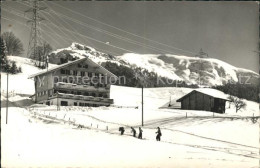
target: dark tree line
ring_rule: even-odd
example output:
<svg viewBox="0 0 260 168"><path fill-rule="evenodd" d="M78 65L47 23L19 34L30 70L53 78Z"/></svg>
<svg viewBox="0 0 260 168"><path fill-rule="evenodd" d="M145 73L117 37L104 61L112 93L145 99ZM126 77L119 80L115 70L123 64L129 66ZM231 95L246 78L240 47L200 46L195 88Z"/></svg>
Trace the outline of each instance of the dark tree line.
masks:
<svg viewBox="0 0 260 168"><path fill-rule="evenodd" d="M212 88L222 91L227 94L235 96L239 98L241 98L257 102L259 101L258 95L259 91L259 87L258 85L250 84L231 83L230 83L227 83L227 84L220 86L216 86Z"/></svg>
<svg viewBox="0 0 260 168"><path fill-rule="evenodd" d="M125 79L125 83L120 80L117 81L117 85L133 87L142 87L142 85L145 87L149 88L154 87L183 87L196 88L199 86L195 85L189 85L183 81L172 80L165 77L161 77L157 74L154 72L149 72L148 70L140 68L141 67L128 67L123 65L119 65L115 63L109 62L105 62L101 65L109 71L116 75L116 76L121 77L123 76Z"/></svg>

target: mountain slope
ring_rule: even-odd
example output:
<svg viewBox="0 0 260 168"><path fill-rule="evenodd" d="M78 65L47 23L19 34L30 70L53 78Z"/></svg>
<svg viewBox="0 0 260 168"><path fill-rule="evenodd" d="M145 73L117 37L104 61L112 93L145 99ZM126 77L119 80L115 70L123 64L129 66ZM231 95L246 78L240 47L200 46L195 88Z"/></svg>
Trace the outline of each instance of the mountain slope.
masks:
<svg viewBox="0 0 260 168"><path fill-rule="evenodd" d="M70 47L62 49L55 51L50 54L50 62L58 64L63 63L67 61L88 56L91 59L100 64L103 62L111 62L115 63L119 65L126 66L132 68L141 68L150 72L154 72L159 76L174 80L184 81L189 84L194 84L202 86L207 86L222 85L230 81L238 82L239 81L243 83L248 82L255 84L257 84L259 75L253 71L241 68L238 68L218 59L193 57L181 56L165 54L164 55L148 54L143 54L127 53L121 56L114 56L97 51L91 47L76 43L72 43Z"/></svg>

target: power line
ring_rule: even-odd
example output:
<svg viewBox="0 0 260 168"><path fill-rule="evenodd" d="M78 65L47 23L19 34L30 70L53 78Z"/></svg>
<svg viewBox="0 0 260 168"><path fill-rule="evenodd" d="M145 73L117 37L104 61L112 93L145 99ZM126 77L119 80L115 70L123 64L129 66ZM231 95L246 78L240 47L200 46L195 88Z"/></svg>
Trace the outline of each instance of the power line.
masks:
<svg viewBox="0 0 260 168"><path fill-rule="evenodd" d="M57 26L57 28L63 35L67 36L67 34L62 30L61 30L59 26ZM47 18L45 14L43 14L48 22L49 22L54 25L57 25L55 24L49 19L48 20L48 16ZM61 40L64 40L65 43L67 43L67 41L63 39ZM50 28L53 32L54 30Z"/></svg>
<svg viewBox="0 0 260 168"><path fill-rule="evenodd" d="M78 32L68 23L67 23L65 19L63 19L56 14L58 13L51 9L51 7L45 2L44 2L46 6L48 6L51 10L50 11L52 12L57 16L68 26L75 32ZM78 37L82 38L83 43L85 40L85 39L80 36ZM73 34L72 34L77 40L79 38L77 37ZM93 45L90 41L86 40L88 43L89 41L91 45Z"/></svg>
<svg viewBox="0 0 260 168"><path fill-rule="evenodd" d="M137 41L127 38L124 37L107 31L105 30L103 30L94 26L92 26L90 25L73 18L67 16L60 13L56 12L55 11L51 9L50 11L56 14L57 16L64 17L69 20L73 22L81 25L88 28L92 29L92 30L101 32L113 37L130 43L133 44L147 48L151 49L155 51L160 52L172 54L177 54L170 51L165 50L158 48L156 48L156 47L141 43Z"/></svg>
<svg viewBox="0 0 260 168"><path fill-rule="evenodd" d="M19 13L15 13L14 11L10 11L4 8L1 9L3 10L17 16L21 17L25 19L27 19L29 18ZM27 25L16 20L10 19L11 18L7 18L3 16L2 17L2 18L7 20L12 21L16 23L18 23L22 25L23 25L29 29L31 28ZM61 43L57 42L55 38L51 36L47 33L44 32L45 34L46 35L50 38L56 43L58 44L56 47L57 49L58 47L57 46L61 45L60 44ZM43 23L42 25L44 25ZM55 33L54 34L55 36Z"/></svg>
<svg viewBox="0 0 260 168"><path fill-rule="evenodd" d="M106 43L91 37L84 35L81 34L77 32L74 32L66 28L61 28L55 24L53 22L53 24L56 28L65 30L69 32L72 32L73 33L89 39L95 41L99 43L105 44L107 46L109 46L122 50L133 53L137 53L135 52L124 48L109 44L109 45L106 44ZM47 18L46 20L48 20Z"/></svg>
<svg viewBox="0 0 260 168"><path fill-rule="evenodd" d="M62 8L72 12L73 13L77 14L81 16L97 22L110 27L123 32L134 36L137 37L144 39L148 41L154 42L154 43L158 44L174 49L189 53L193 54L197 54L195 53L190 51L175 47L162 43L156 41L145 37L143 37L139 35L137 35L133 33L129 32L114 26L108 24L98 20L82 14L80 13L65 7L56 3L52 2L50 2Z"/></svg>
<svg viewBox="0 0 260 168"><path fill-rule="evenodd" d="M124 37L107 31L105 30L100 29L96 27L89 25L80 21L76 19L71 19L73 18L68 17L65 15L55 12L56 14L56 15L64 17L71 21L79 24L85 27L89 28L93 30L98 31L110 36L127 42L133 44L147 48L151 49L155 51L160 52L172 54L177 54L170 51L164 50L150 45L144 44L134 40L127 38ZM52 9L51 11L53 11Z"/></svg>
<svg viewBox="0 0 260 168"><path fill-rule="evenodd" d="M64 40L67 39L72 40L69 38L67 38L58 34L52 29L48 26L45 24L41 24L44 26L49 29L53 32L55 33L53 33L47 32L43 30L44 33L48 36L55 42L59 45L60 45L60 43L56 41L56 39L48 34L51 34L57 36L66 42L68 42ZM3 16L2 18L7 20L15 22L25 26L29 29L30 27L27 25L16 20L15 20L8 18L7 18ZM115 55L121 55L118 53L114 52L103 49L102 49L95 47L95 49L101 50L107 52L107 53L111 53ZM2 10L5 10L10 13L23 18L27 18L27 17L22 15L18 13L13 13L13 11L11 12L5 9ZM57 46L56 48L58 48Z"/></svg>
<svg viewBox="0 0 260 168"><path fill-rule="evenodd" d="M46 18L45 19L52 23L55 27L61 31L63 31L61 29L65 30L66 31L71 32L75 34L77 34L83 37L88 38L92 40L106 45L106 46L110 46L118 49L125 50L126 51L136 53L134 51L128 50L121 47L118 47L114 45L108 45L104 42L100 41L88 36L80 34L81 33L74 32L66 28L61 28L54 23L50 20ZM18 15L22 17L24 16ZM70 37L69 39L71 40ZM65 42L67 42L66 40Z"/></svg>

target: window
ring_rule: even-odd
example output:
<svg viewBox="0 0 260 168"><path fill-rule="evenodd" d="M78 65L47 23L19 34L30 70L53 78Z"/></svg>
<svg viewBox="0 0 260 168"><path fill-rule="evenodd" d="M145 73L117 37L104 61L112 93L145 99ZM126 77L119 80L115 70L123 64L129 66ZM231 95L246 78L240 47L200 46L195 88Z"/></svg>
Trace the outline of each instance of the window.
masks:
<svg viewBox="0 0 260 168"><path fill-rule="evenodd" d="M84 69L85 67L87 70L88 66L89 65L84 65Z"/></svg>
<svg viewBox="0 0 260 168"><path fill-rule="evenodd" d="M73 72L74 77L75 76L77 76L77 71L75 69Z"/></svg>
<svg viewBox="0 0 260 168"><path fill-rule="evenodd" d="M70 70L66 70L66 74L69 75L70 75Z"/></svg>
<svg viewBox="0 0 260 168"><path fill-rule="evenodd" d="M87 71L86 73L85 71L85 75L88 76L89 76Z"/></svg>
<svg viewBox="0 0 260 168"><path fill-rule="evenodd" d="M81 92L77 92L77 95L81 95Z"/></svg>
<svg viewBox="0 0 260 168"><path fill-rule="evenodd" d="M63 82L67 83L67 79L63 79Z"/></svg>
<svg viewBox="0 0 260 168"><path fill-rule="evenodd" d="M89 79L90 78L92 77L92 73L90 71L88 74Z"/></svg>
<svg viewBox="0 0 260 168"><path fill-rule="evenodd" d="M80 64L78 64L78 68L82 68L82 65Z"/></svg>
<svg viewBox="0 0 260 168"><path fill-rule="evenodd" d="M58 79L56 78L54 78L54 83L57 83L58 81Z"/></svg>
<svg viewBox="0 0 260 168"><path fill-rule="evenodd" d="M74 102L74 106L77 106L78 105L77 102Z"/></svg>
<svg viewBox="0 0 260 168"><path fill-rule="evenodd" d="M94 97L97 95L94 93L90 94Z"/></svg>
<svg viewBox="0 0 260 168"><path fill-rule="evenodd" d="M64 69L61 69L61 74L65 74L66 73Z"/></svg>
<svg viewBox="0 0 260 168"><path fill-rule="evenodd" d="M87 103L85 103L85 106L89 106L89 104Z"/></svg>
<svg viewBox="0 0 260 168"><path fill-rule="evenodd" d="M66 101L61 101L61 106L68 106L68 102Z"/></svg>
<svg viewBox="0 0 260 168"><path fill-rule="evenodd" d="M85 72L83 70L81 73L81 76L85 76Z"/></svg>
<svg viewBox="0 0 260 168"><path fill-rule="evenodd" d="M80 101L79 106L84 106L84 103L81 103Z"/></svg>
<svg viewBox="0 0 260 168"><path fill-rule="evenodd" d="M90 93L86 92L85 91L84 96L89 96L89 94Z"/></svg>

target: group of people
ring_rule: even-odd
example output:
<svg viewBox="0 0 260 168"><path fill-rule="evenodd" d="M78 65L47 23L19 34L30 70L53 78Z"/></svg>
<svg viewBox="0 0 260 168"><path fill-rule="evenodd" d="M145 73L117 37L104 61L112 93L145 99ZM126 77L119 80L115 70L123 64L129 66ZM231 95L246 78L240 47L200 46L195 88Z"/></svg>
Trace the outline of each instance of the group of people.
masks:
<svg viewBox="0 0 260 168"><path fill-rule="evenodd" d="M156 131L157 136L156 134L156 140L159 141L161 140L162 133L161 132L160 127L157 127L157 133ZM142 139L142 135L143 131L140 126L139 129L138 139ZM123 135L125 131L124 127L119 127L119 132L120 130L121 135ZM131 133L133 133L133 137L136 137L136 131L132 126L131 129Z"/></svg>

